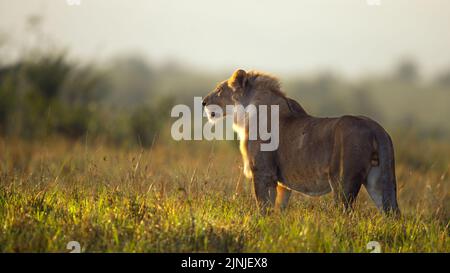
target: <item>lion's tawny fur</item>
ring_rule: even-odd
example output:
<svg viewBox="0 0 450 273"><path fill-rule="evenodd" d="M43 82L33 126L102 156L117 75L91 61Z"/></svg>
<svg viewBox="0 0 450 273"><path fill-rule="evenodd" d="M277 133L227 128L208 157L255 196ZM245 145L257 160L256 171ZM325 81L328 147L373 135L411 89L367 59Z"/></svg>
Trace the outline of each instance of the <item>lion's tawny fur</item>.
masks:
<svg viewBox="0 0 450 273"><path fill-rule="evenodd" d="M252 179L257 203L263 211L272 205L282 208L286 206L292 189L315 197L333 191L336 203L343 204L345 208L350 208L360 190L361 184L365 186L378 208L386 212L399 213L396 197L396 186L393 144L387 132L376 122L366 117L358 116L345 116L334 118L320 118L309 115L298 102L288 97L282 92L279 80L273 76L262 72L237 70L230 78L220 83L204 100L205 108L212 104L218 105L224 109L226 105L245 106L256 105L279 106L279 147L274 151L266 152L260 151L261 139L249 140L247 122L235 118L234 128L241 137L240 149L244 163L244 174Z"/></svg>

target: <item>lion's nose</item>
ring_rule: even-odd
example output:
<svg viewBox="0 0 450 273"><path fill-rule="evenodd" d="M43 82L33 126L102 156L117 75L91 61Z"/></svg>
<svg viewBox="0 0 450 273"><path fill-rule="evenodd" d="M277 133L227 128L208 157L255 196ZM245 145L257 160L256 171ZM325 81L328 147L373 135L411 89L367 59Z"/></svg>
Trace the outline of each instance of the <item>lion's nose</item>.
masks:
<svg viewBox="0 0 450 273"><path fill-rule="evenodd" d="M204 101L202 101L202 106L205 107L206 106L206 102Z"/></svg>
<svg viewBox="0 0 450 273"><path fill-rule="evenodd" d="M215 112L211 112L211 117L215 117Z"/></svg>

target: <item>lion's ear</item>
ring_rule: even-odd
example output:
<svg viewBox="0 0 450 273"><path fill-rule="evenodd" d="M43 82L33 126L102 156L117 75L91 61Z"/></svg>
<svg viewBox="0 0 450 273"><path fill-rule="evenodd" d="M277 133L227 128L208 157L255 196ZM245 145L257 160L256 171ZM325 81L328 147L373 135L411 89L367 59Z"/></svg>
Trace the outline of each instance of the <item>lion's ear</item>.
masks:
<svg viewBox="0 0 450 273"><path fill-rule="evenodd" d="M244 70L240 69L239 69L237 70L236 70L228 81L229 86L236 90L242 88L240 89L244 89L246 87L247 83L247 74Z"/></svg>

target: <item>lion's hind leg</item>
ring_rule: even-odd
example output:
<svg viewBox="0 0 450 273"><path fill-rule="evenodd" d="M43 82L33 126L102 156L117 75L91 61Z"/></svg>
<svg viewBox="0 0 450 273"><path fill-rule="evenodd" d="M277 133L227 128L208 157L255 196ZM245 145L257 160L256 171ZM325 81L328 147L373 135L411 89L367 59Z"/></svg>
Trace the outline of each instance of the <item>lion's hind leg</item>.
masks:
<svg viewBox="0 0 450 273"><path fill-rule="evenodd" d="M275 205L276 210L278 210L282 211L283 210L287 207L288 203L292 190L289 189L283 186L279 183L278 183L276 188L277 192L276 198Z"/></svg>
<svg viewBox="0 0 450 273"><path fill-rule="evenodd" d="M378 167L372 167L368 175L367 180L365 184L366 189L369 195L374 202L378 209L382 210L383 206L383 189L381 183L378 182L380 177L380 168Z"/></svg>
<svg viewBox="0 0 450 273"><path fill-rule="evenodd" d="M341 207L346 211L351 210L363 183L364 179L363 173L364 173L363 168L357 168L361 171L355 171L350 167L341 165L334 174L330 175L330 185L332 189L334 196L335 205Z"/></svg>
<svg viewBox="0 0 450 273"><path fill-rule="evenodd" d="M337 179L334 181L332 189L333 189L334 199L336 205L343 208L345 212L352 209L357 196L360 190L362 183L359 176L350 178L348 177L340 179Z"/></svg>

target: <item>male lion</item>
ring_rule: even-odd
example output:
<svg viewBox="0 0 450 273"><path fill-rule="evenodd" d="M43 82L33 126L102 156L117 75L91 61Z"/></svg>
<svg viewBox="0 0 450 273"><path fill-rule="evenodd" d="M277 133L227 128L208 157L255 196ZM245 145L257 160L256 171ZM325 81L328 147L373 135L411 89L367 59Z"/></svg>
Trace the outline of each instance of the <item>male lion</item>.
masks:
<svg viewBox="0 0 450 273"><path fill-rule="evenodd" d="M247 107L249 105L279 105L279 147L273 151L262 151L259 145L264 142L258 138L254 140L249 139L248 115L243 118L234 117L234 128L240 136L240 148L244 163L244 174L252 179L257 203L263 212L272 207L282 209L286 207L292 190L298 191L311 196L319 196L333 191L335 202L347 209L351 207L363 183L377 207L384 212L400 214L396 197L396 183L393 146L390 136L378 123L366 117L360 116L344 116L336 118L320 118L311 116L294 100L289 98L281 91L279 82L275 77L255 71L236 70L229 80L222 81L203 101L203 105L210 121L221 117L211 109L218 106L223 109L222 113L226 114L225 106L230 105Z"/></svg>

